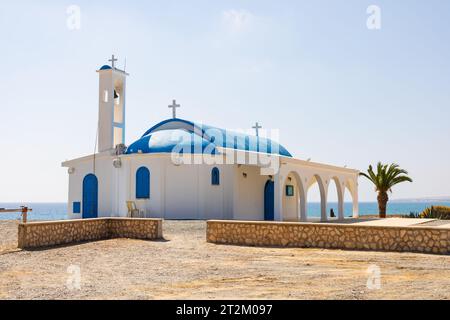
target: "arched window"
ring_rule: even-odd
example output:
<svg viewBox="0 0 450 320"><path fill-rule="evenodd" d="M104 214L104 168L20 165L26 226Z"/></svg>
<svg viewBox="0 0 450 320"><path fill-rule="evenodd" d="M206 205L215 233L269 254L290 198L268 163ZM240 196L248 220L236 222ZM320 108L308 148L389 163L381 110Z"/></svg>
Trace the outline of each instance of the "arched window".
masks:
<svg viewBox="0 0 450 320"><path fill-rule="evenodd" d="M150 197L150 170L145 167L141 167L137 170L136 175L136 199L149 199Z"/></svg>
<svg viewBox="0 0 450 320"><path fill-rule="evenodd" d="M215 166L212 170L211 175L211 184L214 185L220 185L220 173L218 168L216 167Z"/></svg>

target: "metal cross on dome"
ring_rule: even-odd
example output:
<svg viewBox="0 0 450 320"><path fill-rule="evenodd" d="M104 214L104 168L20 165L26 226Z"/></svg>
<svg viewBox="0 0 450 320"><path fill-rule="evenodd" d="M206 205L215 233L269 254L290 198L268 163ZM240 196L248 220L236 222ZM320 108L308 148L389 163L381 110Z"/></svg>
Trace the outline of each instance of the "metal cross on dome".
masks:
<svg viewBox="0 0 450 320"><path fill-rule="evenodd" d="M256 130L256 136L259 136L259 129L263 128L262 127L262 125L261 127L257 121L255 125L256 126L251 127Z"/></svg>
<svg viewBox="0 0 450 320"><path fill-rule="evenodd" d="M114 54L113 54L111 59L107 60L111 62L111 67L114 68L115 68L115 62L119 60L115 58Z"/></svg>
<svg viewBox="0 0 450 320"><path fill-rule="evenodd" d="M176 118L176 108L179 108L180 106L180 104L176 104L176 100L173 100L172 105L169 105L168 108L172 108L172 114L173 118Z"/></svg>

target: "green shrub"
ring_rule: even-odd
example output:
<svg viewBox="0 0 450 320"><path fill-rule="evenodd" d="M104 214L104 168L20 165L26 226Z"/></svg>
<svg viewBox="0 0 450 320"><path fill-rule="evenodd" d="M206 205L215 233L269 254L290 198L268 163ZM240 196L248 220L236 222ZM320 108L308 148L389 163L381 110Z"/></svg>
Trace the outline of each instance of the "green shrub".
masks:
<svg viewBox="0 0 450 320"><path fill-rule="evenodd" d="M420 218L420 213L416 212L409 212L411 213L401 216L404 218Z"/></svg>
<svg viewBox="0 0 450 320"><path fill-rule="evenodd" d="M431 206L423 211L419 216L421 218L430 218L446 220L450 220L450 207L442 206Z"/></svg>

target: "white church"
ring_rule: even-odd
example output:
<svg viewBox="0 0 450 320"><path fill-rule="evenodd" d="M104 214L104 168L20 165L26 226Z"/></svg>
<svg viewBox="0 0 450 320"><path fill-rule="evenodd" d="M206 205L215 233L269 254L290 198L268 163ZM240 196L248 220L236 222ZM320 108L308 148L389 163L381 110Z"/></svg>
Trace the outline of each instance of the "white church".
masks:
<svg viewBox="0 0 450 320"><path fill-rule="evenodd" d="M125 144L126 79L129 74L115 66L116 59L112 56L111 65L105 65L97 70L99 77L99 106L98 153L63 162L61 166L69 168L68 219L104 217L136 217L174 219L224 219L245 220L308 221L307 196L309 189L318 183L321 201L321 221L328 221L327 203L329 186L335 184L338 201L337 219L344 219L344 193L349 192L353 203L353 217L358 217L358 170L297 159L280 144L259 134L260 127L257 122L255 135L242 132L235 132L178 118L175 111L178 106L174 100L171 106L173 117L154 125L133 143Z"/></svg>

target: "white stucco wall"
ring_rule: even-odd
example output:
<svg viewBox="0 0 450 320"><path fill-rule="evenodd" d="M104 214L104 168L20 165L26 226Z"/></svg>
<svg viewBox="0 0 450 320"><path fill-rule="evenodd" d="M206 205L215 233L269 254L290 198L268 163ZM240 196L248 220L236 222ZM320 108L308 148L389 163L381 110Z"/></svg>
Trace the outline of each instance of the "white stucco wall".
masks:
<svg viewBox="0 0 450 320"><path fill-rule="evenodd" d="M158 217L168 219L225 219L248 220L264 220L264 186L271 177L262 174L259 166L245 165L209 165L205 164L175 165L169 154L137 154L120 156L122 164L120 168L115 168L112 161L117 157L106 153L96 155L96 168L95 173L98 179L99 191L99 208L98 212L100 217L127 215L126 201L135 201L139 210L144 210L144 217ZM354 202L354 216L358 215L358 175L357 171L291 159L283 159L279 172L272 177L275 183L275 220L295 221L308 219L306 205L308 188L315 182L320 180L323 200L323 220L327 219L326 206L329 184L337 182L343 199L344 191L351 192ZM82 183L85 176L93 171L93 157L86 157L66 162L62 165L74 168L74 172L69 175L69 218L81 218L81 214L73 214L72 205L74 201L82 202ZM141 165L150 169L150 199L136 199L136 172ZM211 185L211 171L214 166L218 167L220 172L220 186ZM285 184L294 184L294 196L288 198L285 194Z"/></svg>
<svg viewBox="0 0 450 320"><path fill-rule="evenodd" d="M300 216L299 211L299 189L298 184L295 177L291 174L289 174L284 184L282 192L283 192L283 221L298 221ZM294 188L294 195L290 197L286 196L286 186L291 184ZM289 182L289 178L291 179Z"/></svg>
<svg viewBox="0 0 450 320"><path fill-rule="evenodd" d="M238 220L264 220L264 188L266 183L269 179L269 176L265 175L261 175L260 168L256 166L245 165L235 166L235 182L233 191L234 193L234 206L233 219ZM246 173L247 177L244 177L244 173Z"/></svg>
<svg viewBox="0 0 450 320"><path fill-rule="evenodd" d="M145 217L159 217L167 219L232 219L233 201L234 165L174 165L169 155L159 155L137 154L133 155L121 156L122 167L116 169L112 164L115 156L107 156L97 157L95 174L98 180L99 188L99 216L127 216L127 211L126 201L134 201L139 209L144 211ZM69 219L81 218L83 214L72 214L73 201L81 202L82 207L82 185L84 177L88 174L93 173L93 158L69 161L66 165L74 168L74 173L69 174ZM143 166L147 167L150 171L150 199L136 199L136 171ZM213 167L218 167L220 174L220 185L211 185L211 171Z"/></svg>
<svg viewBox="0 0 450 320"><path fill-rule="evenodd" d="M114 174L111 159L108 157L97 157L95 160L95 174L98 180L98 195L99 199L98 206L98 217L107 217L112 215L113 209L112 195ZM71 166L76 170L71 174L69 174L69 185L68 208L68 219L78 219L82 217L82 214L73 214L73 202L80 202L82 207L82 190L83 180L86 175L94 172L94 159L81 159L75 166ZM103 198L103 202L99 200Z"/></svg>

